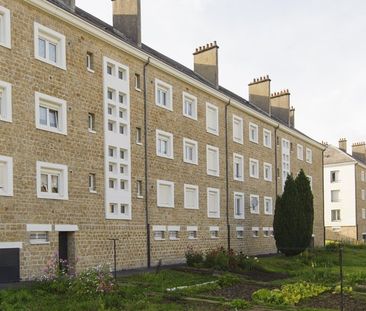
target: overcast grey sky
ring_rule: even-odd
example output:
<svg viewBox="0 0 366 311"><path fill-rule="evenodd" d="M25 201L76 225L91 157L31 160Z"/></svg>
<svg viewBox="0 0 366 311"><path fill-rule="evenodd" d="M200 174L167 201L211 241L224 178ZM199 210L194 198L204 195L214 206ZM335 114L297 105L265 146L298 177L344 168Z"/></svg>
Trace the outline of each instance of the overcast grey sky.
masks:
<svg viewBox="0 0 366 311"><path fill-rule="evenodd" d="M268 74L272 80L272 92L288 88L291 93L291 104L296 108L296 128L318 140L336 144L339 137L345 137L351 142L366 140L366 104L364 100L366 63L366 1L362 0L196 0L142 0L142 39L144 43L192 69L193 61L192 53L196 47L216 40L220 46L219 55L219 84L248 99L248 90L247 85L253 78ZM76 5L110 24L112 19L112 6L110 0L76 0Z"/></svg>

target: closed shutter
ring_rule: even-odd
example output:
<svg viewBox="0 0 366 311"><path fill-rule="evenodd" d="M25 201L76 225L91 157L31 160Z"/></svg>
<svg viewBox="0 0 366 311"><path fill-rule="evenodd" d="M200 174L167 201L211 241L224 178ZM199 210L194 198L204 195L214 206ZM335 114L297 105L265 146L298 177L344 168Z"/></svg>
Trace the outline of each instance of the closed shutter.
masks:
<svg viewBox="0 0 366 311"><path fill-rule="evenodd" d="M170 185L162 184L160 184L159 187L159 205L167 206L171 206L172 204L172 189Z"/></svg>
<svg viewBox="0 0 366 311"><path fill-rule="evenodd" d="M0 191L5 191L6 181L6 164L1 162L0 163Z"/></svg>
<svg viewBox="0 0 366 311"><path fill-rule="evenodd" d="M217 151L212 149L208 149L207 152L207 161L208 171L212 174L217 174L218 168L217 166L218 162L218 155Z"/></svg>
<svg viewBox="0 0 366 311"><path fill-rule="evenodd" d="M208 106L206 111L207 117L207 127L212 131L216 132L218 128L217 121L217 113L216 109L209 107Z"/></svg>
<svg viewBox="0 0 366 311"><path fill-rule="evenodd" d="M186 207L189 208L197 208L197 190L192 188L187 188L186 191Z"/></svg>
<svg viewBox="0 0 366 311"><path fill-rule="evenodd" d="M219 215L218 211L219 211L218 193L214 191L209 191L208 200L209 216L217 217Z"/></svg>

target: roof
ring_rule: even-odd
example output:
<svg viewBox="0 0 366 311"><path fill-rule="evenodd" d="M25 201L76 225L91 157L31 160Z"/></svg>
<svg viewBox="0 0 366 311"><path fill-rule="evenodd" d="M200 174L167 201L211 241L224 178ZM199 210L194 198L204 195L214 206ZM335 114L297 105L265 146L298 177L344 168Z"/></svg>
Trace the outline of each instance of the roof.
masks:
<svg viewBox="0 0 366 311"><path fill-rule="evenodd" d="M310 140L314 141L316 143L321 144L295 128L290 128L286 123L264 111L254 104L224 87L220 86L218 88L209 81L189 68L146 45L142 43L141 47L127 37L117 29L85 11L77 7L76 7L74 12L67 6L58 0L46 0L49 2L61 8L108 33L139 50L155 58L186 75L218 91L224 95L233 99L245 106L285 126Z"/></svg>
<svg viewBox="0 0 366 311"><path fill-rule="evenodd" d="M324 164L327 165L333 164L348 163L357 163L363 166L366 166L366 163L365 163L359 159L358 159L344 151L332 145L327 145L327 147L325 151L324 152Z"/></svg>

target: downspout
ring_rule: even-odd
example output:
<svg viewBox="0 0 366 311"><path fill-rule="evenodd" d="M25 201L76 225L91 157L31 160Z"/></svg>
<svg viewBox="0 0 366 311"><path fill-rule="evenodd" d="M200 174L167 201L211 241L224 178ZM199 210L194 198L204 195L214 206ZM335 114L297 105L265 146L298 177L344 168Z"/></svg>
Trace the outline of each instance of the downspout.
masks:
<svg viewBox="0 0 366 311"><path fill-rule="evenodd" d="M325 191L324 186L324 151L326 150L322 150L322 197L323 215L323 246L325 246L326 240L325 220L325 215L324 210L325 212L325 208L324 189Z"/></svg>
<svg viewBox="0 0 366 311"><path fill-rule="evenodd" d="M355 163L355 209L356 231L356 241L358 241L359 233L358 215L358 202L357 197L358 193L357 188L357 167L358 163Z"/></svg>
<svg viewBox="0 0 366 311"><path fill-rule="evenodd" d="M278 165L277 145L277 131L279 128L279 123L276 128L275 126L274 136L275 140L274 144L275 158L275 195L277 199L278 191L278 168L277 163Z"/></svg>
<svg viewBox="0 0 366 311"><path fill-rule="evenodd" d="M143 69L144 85L144 155L145 159L144 163L145 167L145 211L146 233L146 237L147 245L146 243L147 251L147 267L150 268L151 266L151 250L150 231L151 233L149 220L148 199L148 141L147 137L148 133L147 128L147 107L148 109L147 100L147 86L148 84L146 75L147 73L147 67L150 63L150 56L144 65Z"/></svg>
<svg viewBox="0 0 366 311"><path fill-rule="evenodd" d="M228 170L229 166L229 161L228 140L228 113L227 111L229 106L231 102L230 98L228 102L225 106L225 142L226 162L226 212L227 232L227 240L228 250L232 249L231 248L231 238L229 212L229 174Z"/></svg>

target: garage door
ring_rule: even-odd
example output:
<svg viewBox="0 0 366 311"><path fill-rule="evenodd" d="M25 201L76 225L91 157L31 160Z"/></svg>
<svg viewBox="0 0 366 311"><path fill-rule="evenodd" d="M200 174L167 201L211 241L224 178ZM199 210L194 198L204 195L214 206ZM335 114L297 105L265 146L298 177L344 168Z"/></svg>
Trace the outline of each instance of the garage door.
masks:
<svg viewBox="0 0 366 311"><path fill-rule="evenodd" d="M10 249L0 249L0 283L19 282L20 278L19 259L19 249L17 248L14 248Z"/></svg>

